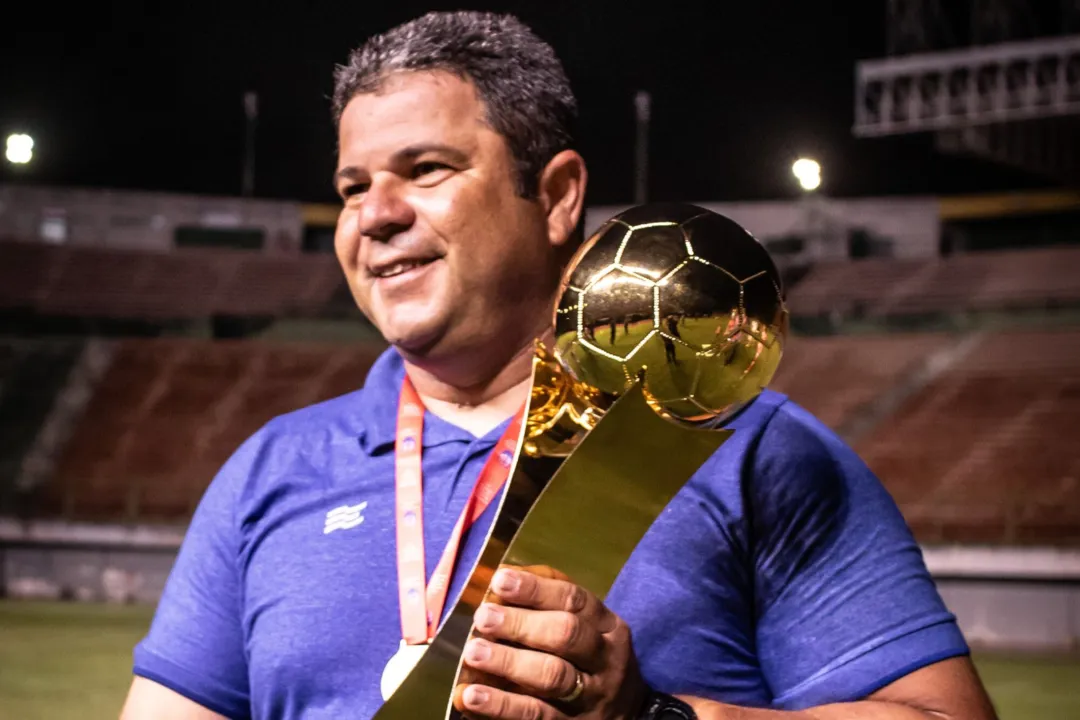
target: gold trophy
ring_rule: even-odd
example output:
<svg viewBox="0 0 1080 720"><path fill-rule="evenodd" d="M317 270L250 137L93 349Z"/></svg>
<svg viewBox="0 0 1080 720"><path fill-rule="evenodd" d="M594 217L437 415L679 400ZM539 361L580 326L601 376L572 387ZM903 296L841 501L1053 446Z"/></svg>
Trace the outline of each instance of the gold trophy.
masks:
<svg viewBox="0 0 1080 720"><path fill-rule="evenodd" d="M779 273L765 249L737 223L710 211L684 203L635 206L611 219L586 241L570 265L555 318L555 348L537 347L531 395L508 484L484 547L467 584L430 646L375 716L376 720L434 720L457 715L451 703L455 685L463 681L462 651L472 634L472 620L499 565L550 566L603 599L641 538L677 492L731 434L715 427L754 399L770 382L781 358L788 320Z"/></svg>

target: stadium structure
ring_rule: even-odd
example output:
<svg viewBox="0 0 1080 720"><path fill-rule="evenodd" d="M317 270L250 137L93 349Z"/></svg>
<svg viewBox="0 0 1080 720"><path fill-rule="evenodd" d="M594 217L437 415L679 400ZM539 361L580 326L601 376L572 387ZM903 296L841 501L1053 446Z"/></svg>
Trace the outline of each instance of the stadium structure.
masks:
<svg viewBox="0 0 1080 720"><path fill-rule="evenodd" d="M887 0L886 30L888 57L859 63L857 70L854 133L862 138L932 132L939 148L947 152L966 154L1013 166L1051 180L1080 183L1080 2L1069 0Z"/></svg>
<svg viewBox="0 0 1080 720"><path fill-rule="evenodd" d="M1055 31L1039 38L1044 19L1019 2L970 2L963 33L954 32L958 4L889 1L891 56L859 64L854 132L870 141L897 133L935 132L943 149L1019 165L1046 178L1047 191L952 197L811 198L761 203L700 203L745 225L771 249L785 273L794 331L774 385L813 412L850 442L882 479L912 527L942 590L973 644L1006 648L1076 649L1080 635L1080 446L1075 441L1080 420L1080 195L1075 189L1078 88L1076 3L1055 4ZM337 207L275 201L10 185L0 187L0 594L151 603L158 597L190 514L215 472L244 439L274 416L356 388L384 344L354 308L331 251ZM591 207L585 223L592 230L623 207Z"/></svg>

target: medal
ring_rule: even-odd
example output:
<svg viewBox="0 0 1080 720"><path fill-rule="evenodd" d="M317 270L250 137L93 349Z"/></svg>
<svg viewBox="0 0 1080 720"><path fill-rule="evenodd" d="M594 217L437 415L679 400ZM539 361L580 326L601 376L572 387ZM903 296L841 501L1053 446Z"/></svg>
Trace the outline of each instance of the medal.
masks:
<svg viewBox="0 0 1080 720"><path fill-rule="evenodd" d="M382 674L381 683L381 693L384 701L388 700L398 688L423 656L428 648L428 644L411 645L402 639L398 650L387 663Z"/></svg>
<svg viewBox="0 0 1080 720"><path fill-rule="evenodd" d="M403 638L397 651L386 664L381 679L381 690L384 702L394 693L424 655L438 629L463 533L477 520L498 494L508 478L522 423L522 412L515 416L489 456L452 531L446 547L430 579L426 582L422 508L422 445L424 408L418 395L406 376L402 389L395 446L395 510L399 603Z"/></svg>

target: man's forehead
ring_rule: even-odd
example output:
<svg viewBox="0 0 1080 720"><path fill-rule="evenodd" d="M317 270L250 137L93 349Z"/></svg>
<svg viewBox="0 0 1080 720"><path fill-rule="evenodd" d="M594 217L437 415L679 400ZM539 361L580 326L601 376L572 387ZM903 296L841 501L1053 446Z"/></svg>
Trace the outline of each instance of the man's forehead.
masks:
<svg viewBox="0 0 1080 720"><path fill-rule="evenodd" d="M483 109L472 83L446 72L425 72L399 72L386 78L374 92L357 94L346 106L341 118L339 132L342 142L351 137L365 142L381 137L388 139L393 136L437 133L443 141L457 135L462 139L474 135L485 125ZM412 137L409 142L437 139Z"/></svg>
<svg viewBox="0 0 1080 720"><path fill-rule="evenodd" d="M475 99L475 85L467 78L447 70L437 69L428 69L424 70L400 70L387 73L381 76L378 82L368 94L379 96L411 89L415 90L425 88L434 91L450 93L463 93Z"/></svg>

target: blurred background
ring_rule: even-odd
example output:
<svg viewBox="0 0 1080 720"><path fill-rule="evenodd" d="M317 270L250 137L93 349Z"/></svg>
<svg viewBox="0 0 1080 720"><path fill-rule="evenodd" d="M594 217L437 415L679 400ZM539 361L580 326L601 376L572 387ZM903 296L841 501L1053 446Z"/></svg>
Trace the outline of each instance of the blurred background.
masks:
<svg viewBox="0 0 1080 720"><path fill-rule="evenodd" d="M514 11L553 44L565 63L581 104L580 145L591 170L588 230L631 204L659 199L697 202L743 223L770 248L785 274L794 331L775 384L844 436L880 476L914 529L941 590L965 631L1003 719L1080 718L1080 0L758 0L753 3L476 3L473 8ZM273 416L359 387L383 341L356 312L331 254L337 207L330 184L336 143L328 109L333 67L367 36L442 4L111 3L55 8L6 7L0 58L0 553L0 719L115 717L130 678L130 650L145 630L190 514L217 468L247 435Z"/></svg>

